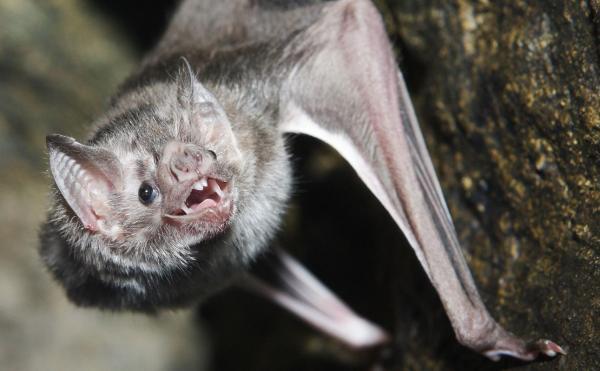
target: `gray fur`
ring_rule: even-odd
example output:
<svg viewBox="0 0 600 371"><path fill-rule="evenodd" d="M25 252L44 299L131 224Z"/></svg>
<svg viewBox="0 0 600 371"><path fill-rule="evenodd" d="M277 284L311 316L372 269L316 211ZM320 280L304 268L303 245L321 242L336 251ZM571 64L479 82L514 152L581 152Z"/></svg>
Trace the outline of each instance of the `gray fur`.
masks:
<svg viewBox="0 0 600 371"><path fill-rule="evenodd" d="M268 245L279 225L289 193L291 175L283 140L276 129L276 109L263 100L252 98L242 85L217 85L206 78L204 82L224 108L243 160L234 157L227 169L235 179L236 211L228 226L218 235L212 236L183 234L163 224L156 205L145 207L140 204L135 191L144 180L153 178L159 157L166 142L174 138L212 148L220 159L233 158L226 142L206 143L206 131L212 125L218 125L214 115L225 114L208 102L194 105L189 98L201 93L201 85L190 82L199 71L192 72L181 59L177 58L160 73L147 79L141 74L133 87L126 83L104 115L96 121L87 144L113 153L121 160L135 165L127 172L125 182L130 191L112 195L111 202L117 212L112 219L124 230L125 238L115 242L100 234L87 231L56 189L52 190L49 216L41 237L41 255L54 274L64 285L71 299L80 304L114 308L152 310L158 307L180 305L197 300L227 284ZM259 82L249 82L249 86L256 86ZM195 126L194 117L202 121Z"/></svg>

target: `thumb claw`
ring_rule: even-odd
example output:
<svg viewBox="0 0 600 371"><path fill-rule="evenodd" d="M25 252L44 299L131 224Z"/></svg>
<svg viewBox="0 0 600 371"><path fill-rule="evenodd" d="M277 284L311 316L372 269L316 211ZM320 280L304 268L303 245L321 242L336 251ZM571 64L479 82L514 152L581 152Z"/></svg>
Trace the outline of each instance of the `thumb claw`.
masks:
<svg viewBox="0 0 600 371"><path fill-rule="evenodd" d="M546 339L542 339L529 343L526 345L521 341L505 341L503 346L498 346L482 353L493 361L498 361L503 356L508 356L525 361L531 361L538 357L541 353L548 357L554 357L559 354L566 355L567 353L563 348L554 342ZM516 338L509 340L515 340Z"/></svg>
<svg viewBox="0 0 600 371"><path fill-rule="evenodd" d="M560 346L552 341L544 339L540 339L532 344L530 348L532 352L539 352L544 354L549 357L553 357L558 354L567 355L567 352Z"/></svg>

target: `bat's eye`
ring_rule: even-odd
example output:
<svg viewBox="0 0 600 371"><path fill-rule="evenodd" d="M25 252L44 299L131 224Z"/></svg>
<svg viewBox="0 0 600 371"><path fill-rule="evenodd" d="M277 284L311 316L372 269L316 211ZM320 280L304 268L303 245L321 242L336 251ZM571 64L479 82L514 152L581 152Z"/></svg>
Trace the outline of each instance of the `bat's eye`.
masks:
<svg viewBox="0 0 600 371"><path fill-rule="evenodd" d="M158 194L158 191L151 185L146 182L144 182L140 187L138 192L138 196L141 203L145 205L149 205L150 204L154 201Z"/></svg>

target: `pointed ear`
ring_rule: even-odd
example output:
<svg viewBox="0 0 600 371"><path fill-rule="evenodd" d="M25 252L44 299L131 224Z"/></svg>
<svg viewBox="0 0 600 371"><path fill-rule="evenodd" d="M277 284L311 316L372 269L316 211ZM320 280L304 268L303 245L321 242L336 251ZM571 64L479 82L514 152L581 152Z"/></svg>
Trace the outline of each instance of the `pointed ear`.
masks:
<svg viewBox="0 0 600 371"><path fill-rule="evenodd" d="M104 149L81 144L69 137L55 134L46 137L51 173L59 190L71 208L79 218L86 229L109 233L106 221L111 219L112 210L109 204L109 198L111 193L122 188L123 177L121 164L114 154Z"/></svg>
<svg viewBox="0 0 600 371"><path fill-rule="evenodd" d="M178 71L177 88L177 95L179 100L181 104L187 105L193 103L194 91L194 87L197 82L197 77L187 59L181 55L180 60L182 64Z"/></svg>
<svg viewBox="0 0 600 371"><path fill-rule="evenodd" d="M201 134L203 140L212 146L212 150L219 153L229 153L232 158L242 158L237 141L232 129L232 125L226 113L224 108L214 95L198 81L194 84L193 101L190 108L191 112L191 118L190 123L193 128L202 128L202 130L196 132Z"/></svg>

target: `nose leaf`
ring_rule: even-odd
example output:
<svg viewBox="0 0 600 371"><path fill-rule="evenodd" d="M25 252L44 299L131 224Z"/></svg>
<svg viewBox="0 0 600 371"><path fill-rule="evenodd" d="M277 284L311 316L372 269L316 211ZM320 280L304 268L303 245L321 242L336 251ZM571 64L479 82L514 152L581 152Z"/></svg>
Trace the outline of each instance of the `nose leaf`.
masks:
<svg viewBox="0 0 600 371"><path fill-rule="evenodd" d="M169 167L174 178L179 182L183 182L196 179L207 171L210 167L212 160L211 156L205 156L202 148L194 145L181 143L175 146L171 146L172 153L170 157L170 162Z"/></svg>

